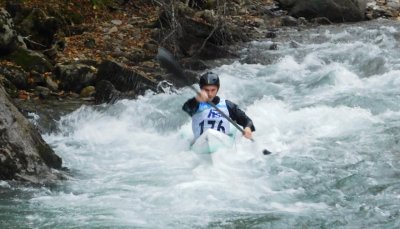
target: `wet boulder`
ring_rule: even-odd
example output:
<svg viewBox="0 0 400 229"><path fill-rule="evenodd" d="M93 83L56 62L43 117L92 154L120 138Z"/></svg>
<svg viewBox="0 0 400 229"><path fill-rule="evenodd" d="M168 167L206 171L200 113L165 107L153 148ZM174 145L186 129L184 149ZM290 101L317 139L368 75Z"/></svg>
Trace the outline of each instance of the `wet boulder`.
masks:
<svg viewBox="0 0 400 229"><path fill-rule="evenodd" d="M309 19L320 17L325 17L331 21L339 23L342 22L352 22L361 21L365 19L366 6L366 0L298 0L294 1L288 1L287 6L290 7L289 14L295 17L303 17ZM285 0L280 2L286 2Z"/></svg>
<svg viewBox="0 0 400 229"><path fill-rule="evenodd" d="M117 100L121 98L121 92L116 89L112 83L106 80L100 80L96 85L95 102L96 104L107 103L113 103L117 101Z"/></svg>
<svg viewBox="0 0 400 229"><path fill-rule="evenodd" d="M282 26L298 26L299 24L298 20L295 18L291 16L284 16L281 18L282 22Z"/></svg>
<svg viewBox="0 0 400 229"><path fill-rule="evenodd" d="M60 80L59 89L67 91L72 91L78 93L84 88L91 85L94 85L97 71L97 69L93 66L77 62L75 63L67 63L63 64L61 63L56 65L54 70L55 80Z"/></svg>
<svg viewBox="0 0 400 229"><path fill-rule="evenodd" d="M50 183L62 178L62 174L53 169L61 169L62 161L44 140L35 128L17 109L10 100L2 85L0 85L0 166L0 180L11 180L26 181L34 183Z"/></svg>
<svg viewBox="0 0 400 229"><path fill-rule="evenodd" d="M117 90L123 92L134 91L138 94L143 94L147 90L151 90L155 91L156 87L156 81L147 76L143 73L130 68L124 67L123 65L111 60L105 60L99 65L96 82L103 80L110 81L108 82L112 83ZM96 94L98 91L96 89Z"/></svg>
<svg viewBox="0 0 400 229"><path fill-rule="evenodd" d="M279 4L282 8L289 8L293 7L293 5L298 1L296 0L277 0Z"/></svg>

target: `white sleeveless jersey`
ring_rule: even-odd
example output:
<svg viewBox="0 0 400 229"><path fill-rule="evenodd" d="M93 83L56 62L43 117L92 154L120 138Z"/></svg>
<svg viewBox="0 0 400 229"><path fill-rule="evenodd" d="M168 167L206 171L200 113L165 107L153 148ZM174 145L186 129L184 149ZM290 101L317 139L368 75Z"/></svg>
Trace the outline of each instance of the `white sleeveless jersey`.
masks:
<svg viewBox="0 0 400 229"><path fill-rule="evenodd" d="M197 111L192 117L192 128L195 138L198 138L202 133L208 129L213 129L222 132L226 134L230 134L230 125L229 121L225 119L222 115L209 104L205 102L201 102ZM220 99L220 102L216 106L223 112L229 117L229 112L226 103L225 99Z"/></svg>

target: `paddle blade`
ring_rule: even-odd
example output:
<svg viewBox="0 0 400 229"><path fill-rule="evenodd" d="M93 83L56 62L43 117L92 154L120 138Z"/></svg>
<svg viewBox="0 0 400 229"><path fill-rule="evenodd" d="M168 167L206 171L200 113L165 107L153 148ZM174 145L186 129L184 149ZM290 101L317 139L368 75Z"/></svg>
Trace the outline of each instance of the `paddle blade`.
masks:
<svg viewBox="0 0 400 229"><path fill-rule="evenodd" d="M263 150L263 155L267 155L272 154L271 152L266 149Z"/></svg>
<svg viewBox="0 0 400 229"><path fill-rule="evenodd" d="M161 67L165 68L168 72L178 77L182 80L186 80L185 75L182 69L177 61L171 53L167 50L165 48L159 47L157 56L156 57L161 66Z"/></svg>

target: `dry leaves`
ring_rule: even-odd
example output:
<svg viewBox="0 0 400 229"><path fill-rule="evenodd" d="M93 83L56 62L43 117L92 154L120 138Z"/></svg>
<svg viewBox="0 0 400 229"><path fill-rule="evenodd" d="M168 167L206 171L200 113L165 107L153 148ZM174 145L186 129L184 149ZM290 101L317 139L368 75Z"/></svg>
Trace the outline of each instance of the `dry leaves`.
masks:
<svg viewBox="0 0 400 229"><path fill-rule="evenodd" d="M112 10L106 7L94 7L90 0L70 0L66 1L52 0L45 1L39 0L24 0L23 5L28 8L40 8L47 12L56 12L62 14L73 13L79 15L83 18L83 22L78 25L70 25L73 26L79 26L87 29L81 34L64 37L60 36L65 42L65 49L59 52L56 58L56 62L66 62L86 59L90 59L98 61L105 59L112 59L119 58L124 52L128 52L135 48L142 48L144 44L149 41L151 32L147 25L152 24L158 17L158 9L153 5L138 5L135 1L131 1ZM117 21L121 23L114 23L111 21ZM89 46L88 42L93 42Z"/></svg>

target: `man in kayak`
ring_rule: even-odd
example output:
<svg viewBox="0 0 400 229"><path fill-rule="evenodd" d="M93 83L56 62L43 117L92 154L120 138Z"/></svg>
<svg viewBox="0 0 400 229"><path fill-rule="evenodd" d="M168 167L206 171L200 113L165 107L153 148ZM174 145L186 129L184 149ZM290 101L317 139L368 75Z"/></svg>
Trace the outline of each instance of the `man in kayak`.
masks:
<svg viewBox="0 0 400 229"><path fill-rule="evenodd" d="M201 91L197 96L190 99L185 102L182 109L192 117L192 129L196 139L206 130L210 128L230 135L230 128L229 121L225 118L207 102L211 102L217 106L222 111L230 117L234 121L243 127L243 136L251 140L252 136L252 132L256 130L252 121L237 105L230 101L221 98L217 96L220 85L220 83L218 75L212 72L208 72L200 76L199 84Z"/></svg>

